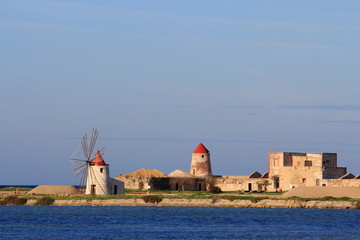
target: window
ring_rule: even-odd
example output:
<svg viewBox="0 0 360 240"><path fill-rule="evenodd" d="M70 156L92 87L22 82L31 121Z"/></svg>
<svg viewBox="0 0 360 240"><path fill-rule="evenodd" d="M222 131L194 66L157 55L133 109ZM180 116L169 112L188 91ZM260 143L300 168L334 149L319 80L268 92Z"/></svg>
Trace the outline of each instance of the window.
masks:
<svg viewBox="0 0 360 240"><path fill-rule="evenodd" d="M100 173L103 173L103 168L100 168Z"/></svg>
<svg viewBox="0 0 360 240"><path fill-rule="evenodd" d="M280 159L276 158L274 160L274 166L277 167L279 166L279 160Z"/></svg>
<svg viewBox="0 0 360 240"><path fill-rule="evenodd" d="M308 167L312 166L312 161L305 160L307 161L304 162L304 166L310 166Z"/></svg>
<svg viewBox="0 0 360 240"><path fill-rule="evenodd" d="M306 178L303 178L302 181L302 183L306 183Z"/></svg>
<svg viewBox="0 0 360 240"><path fill-rule="evenodd" d="M204 155L202 155L202 158L204 158Z"/></svg>

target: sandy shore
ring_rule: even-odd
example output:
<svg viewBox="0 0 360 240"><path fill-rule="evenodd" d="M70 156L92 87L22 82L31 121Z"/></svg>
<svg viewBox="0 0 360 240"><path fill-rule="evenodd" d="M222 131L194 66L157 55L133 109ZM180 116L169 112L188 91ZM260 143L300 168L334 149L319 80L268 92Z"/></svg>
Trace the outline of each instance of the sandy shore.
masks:
<svg viewBox="0 0 360 240"><path fill-rule="evenodd" d="M55 200L53 206L155 206L160 207L164 206L169 207L230 207L253 208L313 208L336 209L356 209L356 202L340 201L311 201L289 200L279 200L265 199L257 202L253 202L249 200L234 200L232 201L224 199L213 200L211 199L164 199L159 203L155 204L151 203L146 203L141 199L110 199L106 200ZM26 205L34 205L35 200L29 200Z"/></svg>

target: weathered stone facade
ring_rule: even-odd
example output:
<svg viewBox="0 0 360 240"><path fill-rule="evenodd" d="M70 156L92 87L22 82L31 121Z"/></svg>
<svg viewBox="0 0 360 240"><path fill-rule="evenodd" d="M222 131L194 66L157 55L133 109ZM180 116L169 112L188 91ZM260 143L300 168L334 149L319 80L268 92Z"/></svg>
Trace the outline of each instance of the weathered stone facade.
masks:
<svg viewBox="0 0 360 240"><path fill-rule="evenodd" d="M204 177L211 176L212 174L210 158L210 153L202 143L200 143L194 151L192 155L192 159L190 168L190 172L193 176L198 177Z"/></svg>
<svg viewBox="0 0 360 240"><path fill-rule="evenodd" d="M356 176L347 172L346 167L337 167L337 153L305 153L283 152L272 152L268 153L268 172L263 174L255 172L247 176L213 176L211 170L210 153L201 142L193 153L191 162L190 173L185 172L181 170L176 170L168 175L166 175L157 170L152 170L152 175L147 169L142 169L132 173L119 176L115 178L124 182L127 189L141 189L146 190L150 185L150 189L163 190L168 190L199 191L206 190L206 181L208 177L214 177L216 186L223 191L286 191L299 186L326 186L349 187L360 187L360 175Z"/></svg>
<svg viewBox="0 0 360 240"><path fill-rule="evenodd" d="M268 156L269 176L279 176L279 188L286 190L299 186L332 186L333 182L326 179L339 179L340 183L342 180L340 178L346 175L347 173L346 167L337 167L337 153L304 153L282 152L269 152Z"/></svg>

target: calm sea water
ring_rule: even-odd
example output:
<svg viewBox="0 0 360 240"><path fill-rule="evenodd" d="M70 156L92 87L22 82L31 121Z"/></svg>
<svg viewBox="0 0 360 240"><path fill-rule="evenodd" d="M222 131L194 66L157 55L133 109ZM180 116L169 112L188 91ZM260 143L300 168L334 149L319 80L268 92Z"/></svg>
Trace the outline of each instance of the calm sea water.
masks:
<svg viewBox="0 0 360 240"><path fill-rule="evenodd" d="M154 207L80 207L38 206L0 206L0 239L7 239L360 239L360 210L296 209L262 209L240 208Z"/></svg>

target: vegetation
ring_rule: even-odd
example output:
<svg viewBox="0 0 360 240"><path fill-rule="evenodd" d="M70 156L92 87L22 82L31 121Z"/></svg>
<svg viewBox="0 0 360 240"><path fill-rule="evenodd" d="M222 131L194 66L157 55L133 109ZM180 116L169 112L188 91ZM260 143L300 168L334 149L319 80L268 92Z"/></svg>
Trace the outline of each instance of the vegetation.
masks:
<svg viewBox="0 0 360 240"><path fill-rule="evenodd" d="M162 201L162 196L152 195L147 195L140 198L146 203L156 203L156 204Z"/></svg>
<svg viewBox="0 0 360 240"><path fill-rule="evenodd" d="M21 198L17 196L7 196L9 197L5 197L1 202L0 200L0 205L22 205L26 204L27 200L26 198Z"/></svg>
<svg viewBox="0 0 360 240"><path fill-rule="evenodd" d="M211 193L216 194L222 193L222 190L217 186L216 185L216 178L212 176L211 177L207 177L205 180L206 187L207 191Z"/></svg>
<svg viewBox="0 0 360 240"><path fill-rule="evenodd" d="M270 182L267 180L265 180L261 182L261 184L264 188L265 193L267 191L267 187L270 186Z"/></svg>
<svg viewBox="0 0 360 240"><path fill-rule="evenodd" d="M55 200L55 199L51 197L46 196L44 197L39 198L35 204L36 205L48 206L53 204Z"/></svg>
<svg viewBox="0 0 360 240"><path fill-rule="evenodd" d="M139 182L138 185L138 189L140 190L144 190L144 183L143 182Z"/></svg>
<svg viewBox="0 0 360 240"><path fill-rule="evenodd" d="M102 196L90 195L65 196L45 195L31 195L21 194L5 197L0 197L0 205L25 205L29 199L33 199L37 200L35 205L52 205L55 200L82 200L88 202L95 200L120 199L141 199L147 203L159 203L164 199L208 199L211 203L215 203L223 199L232 202L239 200L248 200L254 203L260 202L265 199L278 200L298 200L300 205L301 202L314 201L344 201L353 202L355 208L360 209L360 199L355 199L347 197L336 197L328 196L320 198L304 198L296 196L287 198L283 198L280 193L268 193L264 195L260 193L243 193L235 191L233 192L228 192L220 194L212 193L209 191L173 191L165 190L167 191L156 190L152 191L152 194L146 194L146 191L138 190L126 190L126 195L106 195Z"/></svg>
<svg viewBox="0 0 360 240"><path fill-rule="evenodd" d="M277 193L278 191L279 186L280 176L278 175L274 175L272 176L271 177L272 182L273 180L275 190L276 190Z"/></svg>
<svg viewBox="0 0 360 240"><path fill-rule="evenodd" d="M0 188L0 191L28 191L32 190L32 188L20 187L6 187L4 188Z"/></svg>

